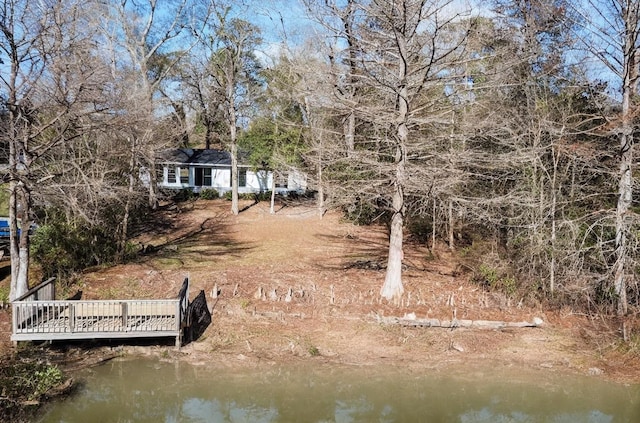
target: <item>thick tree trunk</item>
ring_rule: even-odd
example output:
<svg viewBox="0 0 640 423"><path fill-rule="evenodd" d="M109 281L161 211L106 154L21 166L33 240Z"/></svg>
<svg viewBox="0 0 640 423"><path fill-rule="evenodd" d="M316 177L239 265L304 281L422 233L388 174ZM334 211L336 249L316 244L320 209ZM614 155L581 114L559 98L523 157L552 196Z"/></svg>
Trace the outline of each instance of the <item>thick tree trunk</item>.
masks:
<svg viewBox="0 0 640 423"><path fill-rule="evenodd" d="M18 235L18 219L19 189L19 182L11 181L10 185L9 214L10 236L10 244L9 248L10 252L11 269L10 300L12 301L24 294L28 289L28 274L27 270L23 265L24 260L23 257L24 253L21 248L21 241Z"/></svg>
<svg viewBox="0 0 640 423"><path fill-rule="evenodd" d="M26 186L21 182L11 182L9 221L10 225L11 282L10 293L10 300L14 300L22 295L28 290L29 270L30 253L29 234L29 229L31 222L29 218L31 203L30 193Z"/></svg>
<svg viewBox="0 0 640 423"><path fill-rule="evenodd" d="M13 109L10 114L10 130L13 136L9 144L9 168L11 173L9 205L10 247L11 272L10 293L11 302L28 291L29 267L29 242L28 231L23 230L26 223L28 229L31 201L29 189L19 177L21 167L28 166L26 154L24 152L22 144L18 139L18 131L14 125L19 117L17 112ZM23 229L20 233L18 228Z"/></svg>
<svg viewBox="0 0 640 423"><path fill-rule="evenodd" d="M381 290L380 295L388 300L392 300L398 304L404 292L402 280L403 241L403 207L403 197L400 191L394 197L394 212L391 223L390 232L389 250L385 280Z"/></svg>

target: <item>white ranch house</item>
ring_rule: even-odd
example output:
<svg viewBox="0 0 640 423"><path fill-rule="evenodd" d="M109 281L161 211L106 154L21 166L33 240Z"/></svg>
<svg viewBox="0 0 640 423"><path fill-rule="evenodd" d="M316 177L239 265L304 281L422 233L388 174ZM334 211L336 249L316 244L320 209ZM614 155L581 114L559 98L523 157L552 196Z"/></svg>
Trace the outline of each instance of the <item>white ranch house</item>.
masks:
<svg viewBox="0 0 640 423"><path fill-rule="evenodd" d="M207 189L215 189L221 196L231 190L231 155L227 151L211 149L174 149L161 152L158 156L158 186L167 189L190 189L197 192ZM270 191L272 187L273 177L273 172L266 170L256 170L242 162L240 157L238 167L238 190L239 194L248 193L260 193ZM276 193L286 195L290 193L302 193L306 191L307 185L305 176L298 172L290 172L276 178Z"/></svg>

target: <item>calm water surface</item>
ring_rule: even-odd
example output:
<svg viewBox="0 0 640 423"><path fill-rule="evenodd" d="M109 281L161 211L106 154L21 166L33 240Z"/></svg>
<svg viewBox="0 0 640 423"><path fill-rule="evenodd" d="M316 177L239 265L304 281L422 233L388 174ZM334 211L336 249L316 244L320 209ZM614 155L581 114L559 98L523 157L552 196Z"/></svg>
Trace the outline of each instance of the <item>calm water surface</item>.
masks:
<svg viewBox="0 0 640 423"><path fill-rule="evenodd" d="M168 363L145 359L114 361L86 372L84 385L75 396L47 408L38 423L54 423L234 422L341 422L488 422L548 422L569 423L640 422L640 387L606 383L596 378L557 376L548 371L528 372L506 369L477 370L469 371L412 373L399 368L347 368L319 365L289 368L268 365L256 370L213 370L184 363Z"/></svg>

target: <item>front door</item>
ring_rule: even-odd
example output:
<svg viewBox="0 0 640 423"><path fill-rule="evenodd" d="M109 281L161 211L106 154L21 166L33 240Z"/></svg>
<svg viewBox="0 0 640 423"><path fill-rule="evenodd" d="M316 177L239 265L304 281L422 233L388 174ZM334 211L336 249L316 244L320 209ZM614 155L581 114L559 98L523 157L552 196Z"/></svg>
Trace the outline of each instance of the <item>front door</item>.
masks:
<svg viewBox="0 0 640 423"><path fill-rule="evenodd" d="M208 187L212 186L212 168L194 168L195 186L202 187Z"/></svg>

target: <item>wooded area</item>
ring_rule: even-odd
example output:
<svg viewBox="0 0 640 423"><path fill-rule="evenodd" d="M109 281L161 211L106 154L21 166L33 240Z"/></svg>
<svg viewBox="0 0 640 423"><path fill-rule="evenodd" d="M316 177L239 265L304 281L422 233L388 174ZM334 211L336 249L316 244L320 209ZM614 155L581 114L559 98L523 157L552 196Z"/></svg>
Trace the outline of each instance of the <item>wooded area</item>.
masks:
<svg viewBox="0 0 640 423"><path fill-rule="evenodd" d="M8 165L2 175L10 193L11 299L28 291L30 251L45 271L64 278L85 266L122 260L135 252L127 240L164 195L156 187L155 156L161 149L183 147L226 148L236 160L239 148L249 152L253 165L282 173L295 169L305 171L315 192L320 217L326 208L339 208L357 223L389 225L389 253L381 296L392 302L402 298L403 242L410 238L433 246L441 242L470 260L477 283L558 304L571 304L592 312L614 312L623 316L639 304L637 187L635 150L639 64L640 4L631 0L495 0L492 5L463 6L462 2L433 0L304 0L286 10L274 3L215 0L123 0L116 2L65 0L2 0L0 11L0 44L1 142ZM232 212L238 214L237 159L232 170ZM40 229L30 238L29 231L35 221Z"/></svg>

